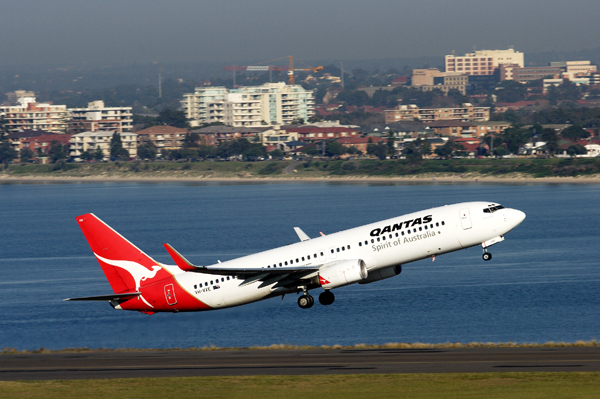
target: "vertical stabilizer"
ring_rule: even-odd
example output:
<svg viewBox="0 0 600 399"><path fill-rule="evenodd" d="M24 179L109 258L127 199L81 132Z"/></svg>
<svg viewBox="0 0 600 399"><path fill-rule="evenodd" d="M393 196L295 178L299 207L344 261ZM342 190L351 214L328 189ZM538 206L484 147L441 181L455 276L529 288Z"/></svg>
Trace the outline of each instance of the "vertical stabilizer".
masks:
<svg viewBox="0 0 600 399"><path fill-rule="evenodd" d="M89 213L76 218L79 225L115 293L132 292L138 292L142 282L155 276L161 268L155 261L93 214Z"/></svg>

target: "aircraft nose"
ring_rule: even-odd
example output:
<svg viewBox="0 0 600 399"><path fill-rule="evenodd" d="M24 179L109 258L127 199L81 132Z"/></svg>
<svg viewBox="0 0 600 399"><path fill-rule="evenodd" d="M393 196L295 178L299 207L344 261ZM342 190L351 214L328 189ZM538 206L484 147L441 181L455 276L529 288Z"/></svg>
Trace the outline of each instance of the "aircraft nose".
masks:
<svg viewBox="0 0 600 399"><path fill-rule="evenodd" d="M519 210L515 209L511 209L510 215L510 219L513 225L513 228L520 224L526 217L525 213Z"/></svg>

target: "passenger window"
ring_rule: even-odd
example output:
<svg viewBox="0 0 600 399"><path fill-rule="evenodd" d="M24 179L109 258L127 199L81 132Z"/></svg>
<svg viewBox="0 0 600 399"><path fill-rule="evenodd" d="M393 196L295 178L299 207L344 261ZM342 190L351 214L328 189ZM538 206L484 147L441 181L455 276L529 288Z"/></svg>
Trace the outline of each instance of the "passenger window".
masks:
<svg viewBox="0 0 600 399"><path fill-rule="evenodd" d="M288 264L288 262L286 260L285 263L286 267Z"/></svg>
<svg viewBox="0 0 600 399"><path fill-rule="evenodd" d="M439 227L439 222L436 222L436 227Z"/></svg>
<svg viewBox="0 0 600 399"><path fill-rule="evenodd" d="M211 286L213 283L212 279L210 282Z"/></svg>
<svg viewBox="0 0 600 399"><path fill-rule="evenodd" d="M297 263L299 263L299 259L297 257L296 262Z"/></svg>
<svg viewBox="0 0 600 399"><path fill-rule="evenodd" d="M290 260L290 265L293 264L293 260Z"/></svg>
<svg viewBox="0 0 600 399"><path fill-rule="evenodd" d="M197 285L194 285L194 289L197 289Z"/></svg>
<svg viewBox="0 0 600 399"><path fill-rule="evenodd" d="M282 263L279 263L280 268L282 265Z"/></svg>
<svg viewBox="0 0 600 399"><path fill-rule="evenodd" d="M350 245L349 246L348 244L347 249L350 250Z"/></svg>
<svg viewBox="0 0 600 399"><path fill-rule="evenodd" d="M367 240L364 242L366 246L367 244L368 246L368 240Z"/></svg>
<svg viewBox="0 0 600 399"><path fill-rule="evenodd" d="M399 235L396 231L395 236L395 237L399 237Z"/></svg>
<svg viewBox="0 0 600 399"><path fill-rule="evenodd" d="M324 253L322 252L319 253L321 254L319 255L324 256Z"/></svg>
<svg viewBox="0 0 600 399"><path fill-rule="evenodd" d="M208 282L205 282L205 286L208 286Z"/></svg>
<svg viewBox="0 0 600 399"><path fill-rule="evenodd" d="M403 230L401 233L401 234L403 237L405 233L404 232Z"/></svg>
<svg viewBox="0 0 600 399"><path fill-rule="evenodd" d="M309 256L308 254L307 259L310 260L311 258L310 254Z"/></svg>
<svg viewBox="0 0 600 399"><path fill-rule="evenodd" d="M362 246L362 242L359 242L359 246Z"/></svg>
<svg viewBox="0 0 600 399"><path fill-rule="evenodd" d="M380 242L380 237L377 237L377 241Z"/></svg>
<svg viewBox="0 0 600 399"><path fill-rule="evenodd" d="M305 257L302 257L302 261L305 261Z"/></svg>
<svg viewBox="0 0 600 399"><path fill-rule="evenodd" d="M428 226L426 225L424 227L426 231L428 228Z"/></svg>
<svg viewBox="0 0 600 399"><path fill-rule="evenodd" d="M337 248L337 252L340 252L340 250L341 249Z"/></svg>
<svg viewBox="0 0 600 399"><path fill-rule="evenodd" d="M422 231L422 227L419 227L419 231Z"/></svg>
<svg viewBox="0 0 600 399"><path fill-rule="evenodd" d="M331 249L331 253L334 253L334 249Z"/></svg>
<svg viewBox="0 0 600 399"><path fill-rule="evenodd" d="M227 281L231 280L230 279L229 275L228 277L227 275Z"/></svg>
<svg viewBox="0 0 600 399"><path fill-rule="evenodd" d="M445 225L445 222L443 221L441 222L442 226Z"/></svg>
<svg viewBox="0 0 600 399"><path fill-rule="evenodd" d="M392 239L393 237L391 233L389 236L389 239Z"/></svg>
<svg viewBox="0 0 600 399"><path fill-rule="evenodd" d="M416 233L416 228L415 229L414 227L413 232Z"/></svg>
<svg viewBox="0 0 600 399"><path fill-rule="evenodd" d="M223 278L221 278L221 282L224 282L226 280Z"/></svg>
<svg viewBox="0 0 600 399"><path fill-rule="evenodd" d="M385 240L387 238L384 236L382 236L382 240Z"/></svg>
<svg viewBox="0 0 600 399"><path fill-rule="evenodd" d="M374 243L375 242L374 239L371 239L371 243Z"/></svg>

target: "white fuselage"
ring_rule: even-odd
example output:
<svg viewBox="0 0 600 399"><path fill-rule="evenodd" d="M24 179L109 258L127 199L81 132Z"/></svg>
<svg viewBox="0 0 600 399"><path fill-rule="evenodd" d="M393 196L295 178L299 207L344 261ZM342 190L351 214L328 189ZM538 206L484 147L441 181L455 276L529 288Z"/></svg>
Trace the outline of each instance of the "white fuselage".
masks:
<svg viewBox="0 0 600 399"><path fill-rule="evenodd" d="M369 273L379 270L470 247L498 239L518 225L525 217L523 212L513 209L503 208L490 212L491 202L468 202L424 210L277 248L212 265L219 268L273 268L289 266L317 266L344 260L360 259L365 262ZM236 306L291 292L299 292L297 288L292 289L274 288L274 283L260 288L261 281L241 286L242 280L229 276L221 276L181 271L177 266L161 265L173 273L180 286L196 298L214 309Z"/></svg>

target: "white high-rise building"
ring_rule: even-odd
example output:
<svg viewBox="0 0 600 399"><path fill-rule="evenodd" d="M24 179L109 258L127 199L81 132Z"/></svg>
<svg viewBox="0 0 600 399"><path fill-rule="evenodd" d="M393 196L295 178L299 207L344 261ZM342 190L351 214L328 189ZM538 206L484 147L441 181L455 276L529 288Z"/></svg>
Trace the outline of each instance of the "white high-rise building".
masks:
<svg viewBox="0 0 600 399"><path fill-rule="evenodd" d="M499 66L505 64L515 64L520 67L524 67L524 54L513 49L505 50L482 50L472 53L468 53L463 56L445 55L445 68L446 72L456 72L468 75L492 75Z"/></svg>
<svg viewBox="0 0 600 399"><path fill-rule="evenodd" d="M110 131L115 131L120 133L127 132L131 132L133 127L132 107L106 107L103 101L94 101L88 103L88 108L68 108L71 118L71 126L76 129L78 128L91 131L97 131L101 130Z"/></svg>
<svg viewBox="0 0 600 399"><path fill-rule="evenodd" d="M259 126L288 124L297 119L305 120L314 115L314 95L312 91L307 91L299 85L287 85L282 82L277 83L269 83L259 86L248 86L229 90L224 87L197 87L194 94L185 94L182 102L182 107L188 119L194 119L198 124L205 123L221 122L234 127L255 127Z"/></svg>

